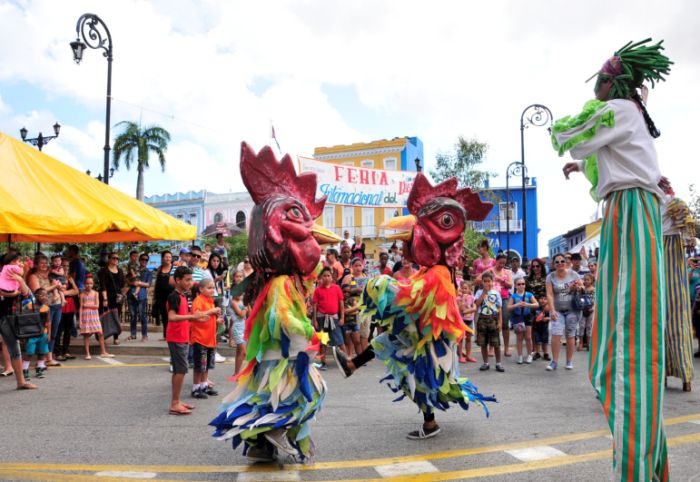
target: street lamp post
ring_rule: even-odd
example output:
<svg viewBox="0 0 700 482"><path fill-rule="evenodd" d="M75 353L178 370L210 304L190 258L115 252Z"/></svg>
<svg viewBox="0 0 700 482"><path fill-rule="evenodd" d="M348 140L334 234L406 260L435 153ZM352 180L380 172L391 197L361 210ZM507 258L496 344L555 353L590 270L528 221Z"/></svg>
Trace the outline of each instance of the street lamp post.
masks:
<svg viewBox="0 0 700 482"><path fill-rule="evenodd" d="M40 131L36 138L27 138L28 131L24 126L20 130L20 134L23 141L31 144L37 147L39 151L42 151L43 146L47 144L50 141L58 137L59 135L61 126L56 122L53 126L53 130L56 135L50 136L44 136Z"/></svg>
<svg viewBox="0 0 700 482"><path fill-rule="evenodd" d="M104 157L103 174L102 179L105 184L109 184L109 166L110 136L111 94L111 83L112 71L113 49L112 39L109 30L103 21L96 14L86 13L79 18L76 27L77 37L75 41L70 43L73 54L74 61L78 64L81 62L84 50L88 47L95 49L104 49L103 55L108 61L107 81L105 136Z"/></svg>
<svg viewBox="0 0 700 482"><path fill-rule="evenodd" d="M525 167L524 130L531 125L536 127L540 127L549 124L548 130L551 130L551 126L553 122L553 117L549 108L541 104L532 104L525 108L521 115L520 122L521 144L521 165ZM526 193L526 171L524 168L521 173L522 185L522 207L523 253L523 263L528 259L527 250L527 216Z"/></svg>
<svg viewBox="0 0 700 482"><path fill-rule="evenodd" d="M110 168L109 171L109 177L107 178L112 178L114 174L115 169L114 168ZM97 175L96 178L99 182L103 182L103 176L101 173ZM86 174L89 176L91 176L91 172L90 170L86 170Z"/></svg>
<svg viewBox="0 0 700 482"><path fill-rule="evenodd" d="M506 249L506 255L510 257L510 217L512 201L510 199L510 193L509 178L512 176L521 176L525 179L527 179L527 168L521 161L514 161L507 166L506 173ZM526 257L524 253L526 249L523 249L523 258ZM522 234L526 234L524 230ZM523 180L523 185L526 183ZM525 243L522 247L525 248Z"/></svg>

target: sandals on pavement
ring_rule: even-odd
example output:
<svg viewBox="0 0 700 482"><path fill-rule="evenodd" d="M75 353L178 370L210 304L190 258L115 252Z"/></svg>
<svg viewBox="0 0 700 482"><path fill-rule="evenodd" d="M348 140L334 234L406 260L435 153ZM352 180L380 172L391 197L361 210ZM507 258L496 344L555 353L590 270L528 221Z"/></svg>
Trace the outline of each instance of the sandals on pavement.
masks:
<svg viewBox="0 0 700 482"><path fill-rule="evenodd" d="M169 410L169 414L174 415L188 415L192 413L191 410L186 409L183 405L183 407L175 409L174 408L170 408Z"/></svg>
<svg viewBox="0 0 700 482"><path fill-rule="evenodd" d="M17 387L17 390L29 390L38 389L38 386L35 385L27 382Z"/></svg>
<svg viewBox="0 0 700 482"><path fill-rule="evenodd" d="M87 355L86 357L85 355L85 360L90 360L93 358L89 355Z"/></svg>
<svg viewBox="0 0 700 482"><path fill-rule="evenodd" d="M0 376L4 377L8 377L14 375L14 370L7 370L0 373Z"/></svg>
<svg viewBox="0 0 700 482"><path fill-rule="evenodd" d="M99 355L101 356L99 357L104 358L113 358L116 356L113 354L107 353L103 353Z"/></svg>

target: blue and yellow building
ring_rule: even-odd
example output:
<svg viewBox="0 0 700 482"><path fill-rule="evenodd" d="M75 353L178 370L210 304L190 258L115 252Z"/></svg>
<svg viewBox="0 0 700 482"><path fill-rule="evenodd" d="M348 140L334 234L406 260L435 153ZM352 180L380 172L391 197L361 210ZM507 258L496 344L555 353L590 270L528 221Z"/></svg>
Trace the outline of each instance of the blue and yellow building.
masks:
<svg viewBox="0 0 700 482"><path fill-rule="evenodd" d="M379 140L366 143L359 143L315 148L313 156L316 160L337 164L342 164L362 168L408 171L416 172L422 168L424 161L422 141L417 137L399 137L389 140ZM348 230L353 237L359 233L366 241L368 253L375 250L377 244L383 242L382 234L378 228L385 220L399 214L403 214L402 208L397 207L377 208L373 207L368 208L327 203L321 221L323 225L342 235L344 230Z"/></svg>

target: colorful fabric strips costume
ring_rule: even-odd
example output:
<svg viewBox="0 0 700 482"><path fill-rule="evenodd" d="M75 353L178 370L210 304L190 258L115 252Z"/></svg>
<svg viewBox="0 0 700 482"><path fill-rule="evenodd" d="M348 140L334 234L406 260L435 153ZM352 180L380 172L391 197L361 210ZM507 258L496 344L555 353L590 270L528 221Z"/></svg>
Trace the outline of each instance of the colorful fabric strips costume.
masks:
<svg viewBox="0 0 700 482"><path fill-rule="evenodd" d="M557 121L552 130L552 142L561 156L568 150L574 159L586 159L571 170L584 171L593 183L595 198L605 201L601 238L599 270L596 288L596 311L591 343L589 377L600 398L614 441L613 470L615 480L634 481L668 480L667 448L663 425L664 339L665 292L659 289L665 284L660 203L664 196L659 184L661 177L653 141L659 134L650 117L638 92L644 80L659 81L668 73L670 61L660 53L661 43L647 47L648 40L622 47L600 70L595 90L598 100L588 103L582 115Z"/></svg>
<svg viewBox="0 0 700 482"><path fill-rule="evenodd" d="M383 276L370 280L363 296L364 311L388 330L371 340L376 356L386 365L388 374L381 382L388 381L393 392L404 392L395 402L407 397L417 404L423 413L430 413L435 409L446 410L450 403L456 403L466 410L474 403L482 407L488 416L489 412L484 402L495 401L495 397L482 395L474 384L467 379L459 377L459 357L456 341L467 331L472 330L463 323L455 299L456 293L448 267L439 265L431 268L424 268L410 278L409 282L403 283L388 276Z"/></svg>
<svg viewBox="0 0 700 482"><path fill-rule="evenodd" d="M246 321L247 363L242 371L234 377L236 388L224 399L219 415L209 424L216 428L214 436L222 440L231 439L234 449L243 442L245 454L253 461L269 461L274 459L278 450L303 460L313 454L309 422L322 407L327 386L311 362L318 347L318 339L307 316L305 293L313 282L318 272L320 253L319 242L338 242L340 238L312 222L322 212L325 200L315 201L316 183L315 174L296 175L290 156L286 156L278 163L270 147L263 148L258 155L243 142L241 157L241 172L243 180L257 206L252 211L248 253L256 272L250 276L265 282L257 297L250 315Z"/></svg>
<svg viewBox="0 0 700 482"><path fill-rule="evenodd" d="M665 319L666 375L682 379L684 390L689 392L694 375L693 354L693 336L691 314L691 299L684 250L684 246L695 247L695 223L685 202L675 197L669 197L662 210L664 235L663 239L665 262L666 292L667 301Z"/></svg>
<svg viewBox="0 0 700 482"><path fill-rule="evenodd" d="M395 392L403 392L397 401L407 397L417 404L424 416L424 425L420 430L407 434L412 439L434 437L440 430L435 421L434 409L446 410L452 402L467 410L470 403L476 403L489 413L484 402L496 402L495 396L483 396L471 382L459 376L459 359L456 342L469 329L462 321L456 301L456 292L450 269L455 267L463 249L463 236L467 220L483 220L492 208L492 204L482 202L479 195L468 189L457 189L457 180L453 177L433 187L423 174L417 173L406 205L411 215L393 218L385 225L385 229L399 229L404 231L389 237L403 240L404 262L415 262L423 268L403 283L385 275L370 280L363 294L363 312L384 327L385 331L376 337L369 348L350 361L357 368L376 356L386 365L388 374L382 381L389 381L389 387ZM336 352L338 363L347 377L353 372L343 353Z"/></svg>

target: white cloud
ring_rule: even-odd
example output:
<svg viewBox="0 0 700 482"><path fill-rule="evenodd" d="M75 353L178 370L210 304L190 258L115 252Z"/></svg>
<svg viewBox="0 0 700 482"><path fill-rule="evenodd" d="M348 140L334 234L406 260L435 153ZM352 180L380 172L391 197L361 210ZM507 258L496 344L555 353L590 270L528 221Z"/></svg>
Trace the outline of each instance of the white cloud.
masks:
<svg viewBox="0 0 700 482"><path fill-rule="evenodd" d="M107 23L114 39L113 122L125 119L159 124L171 132L173 139L164 176L156 166L146 172L146 194L195 189L222 191L242 188L237 169L239 142L245 138L258 148L269 141L269 124L272 119L284 151L309 155L315 146L354 142L397 135L417 135L424 140L428 170L436 151L449 149L458 135L475 136L491 145L486 168L502 173L509 162L520 159L518 120L523 107L535 102L547 104L557 117L575 112L591 95L592 85L582 83L620 44L648 36L667 39L668 54L677 62L668 83L652 93L649 110L664 134L657 143L663 170L676 183L679 194L687 193L687 163L692 161L693 120L700 109L700 99L692 95L699 72L697 31L700 8L692 1L650 2L585 2L505 1L483 2L356 1L204 2L127 0L100 4L97 12ZM80 15L95 8L94 1L56 2L41 0L19 3L0 0L0 87L22 81L42 89L47 95L68 100L94 120L84 126L64 125L61 142L46 147L71 164L99 172L102 165L106 63L98 51L88 49L80 66L73 64L68 43L75 37L74 24ZM559 170L563 164L551 149L545 129L526 130L526 157L531 176L539 178L540 252L549 237L587 221L594 206L581 179L565 182ZM352 86L361 104L357 109L392 121L380 129L350 124L348 112L336 108L323 92L323 85ZM132 194L137 173L121 170L112 182ZM0 99L0 125L11 125L14 103L6 97ZM264 93L255 92L253 86L262 79L271 85ZM47 113L35 127L52 126ZM29 121L33 114L19 113Z"/></svg>

